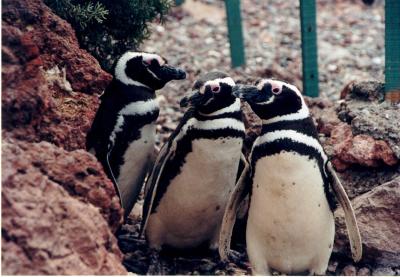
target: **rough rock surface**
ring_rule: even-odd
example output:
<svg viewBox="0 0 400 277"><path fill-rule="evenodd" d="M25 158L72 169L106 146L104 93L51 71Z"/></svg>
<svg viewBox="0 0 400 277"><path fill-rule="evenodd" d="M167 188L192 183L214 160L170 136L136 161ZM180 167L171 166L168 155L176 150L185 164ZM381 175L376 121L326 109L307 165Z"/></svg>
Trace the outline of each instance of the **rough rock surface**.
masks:
<svg viewBox="0 0 400 277"><path fill-rule="evenodd" d="M384 88L384 84L370 81L370 82L351 83L342 90L341 96L347 100L339 105L337 112L340 119L350 124L354 135L362 134L370 136L377 140L385 140L389 145L399 160L400 156L400 131L400 106L391 104L387 102L382 102Z"/></svg>
<svg viewBox="0 0 400 277"><path fill-rule="evenodd" d="M27 174L26 172L34 171L43 175L53 182L63 187L71 196L80 200L91 204L99 208L101 213L114 233L122 222L122 216L119 199L115 192L114 185L106 176L101 166L94 156L83 150L77 150L68 152L51 144L46 142L36 143L32 143L14 140L7 140L2 144L3 162L3 173L10 175L9 171Z"/></svg>
<svg viewBox="0 0 400 277"><path fill-rule="evenodd" d="M98 96L110 80L111 75L101 70L97 61L86 52L80 49L73 30L69 24L55 15L40 0L26 1L19 0L11 1L2 1L2 58L2 127L2 272L6 274L94 274L127 274L122 264L122 256L113 234L121 224L122 212L113 184L107 178L95 157L83 150L86 135L98 105Z"/></svg>
<svg viewBox="0 0 400 277"><path fill-rule="evenodd" d="M398 160L390 146L383 140L376 140L372 137L367 135L358 135L354 136L352 132L351 126L345 123L341 123L331 130L331 144L334 145L333 149L334 153L333 154L334 158L332 161L338 171L343 171L353 164L368 167L378 167L384 164L389 166L393 166L397 164Z"/></svg>
<svg viewBox="0 0 400 277"><path fill-rule="evenodd" d="M52 13L48 7L39 0L29 1L15 0L2 2L2 36L3 40L2 53L3 57L2 76L2 84L3 88L2 99L3 128L7 130L15 138L37 142L43 140L51 142L68 150L84 148L85 137L99 103L97 95L101 93L112 76L101 70L97 61L85 51L80 49L73 30L69 24Z"/></svg>
<svg viewBox="0 0 400 277"><path fill-rule="evenodd" d="M363 262L369 262L373 264L378 264L385 266L399 267L400 263L400 193L400 177L397 178L376 188L366 193L359 196L352 201L363 242ZM336 251L348 251L348 243L344 220L343 210L340 207L335 213L337 226Z"/></svg>
<svg viewBox="0 0 400 277"><path fill-rule="evenodd" d="M64 274L122 274L126 272L121 263L121 254L117 246L115 238L110 229L109 224L115 228L120 218L118 203L111 183L106 180L104 173L100 173L100 166L89 154L79 150L69 153L46 142L38 143L10 141L3 144L2 185L2 272L6 274L51 274L55 275ZM109 209L115 205L114 211Z"/></svg>

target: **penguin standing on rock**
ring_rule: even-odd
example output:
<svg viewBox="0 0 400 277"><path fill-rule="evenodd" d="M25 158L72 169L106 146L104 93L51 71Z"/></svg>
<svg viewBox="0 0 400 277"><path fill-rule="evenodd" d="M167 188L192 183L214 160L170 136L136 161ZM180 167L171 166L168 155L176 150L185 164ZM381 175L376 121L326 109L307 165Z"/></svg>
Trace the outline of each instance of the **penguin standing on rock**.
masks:
<svg viewBox="0 0 400 277"><path fill-rule="evenodd" d="M156 54L136 52L126 52L117 61L114 68L114 78L100 97L101 103L87 137L86 144L87 150L95 154L103 166L109 178L113 180L118 191L126 216L128 216L141 190L147 172L152 163L152 159L154 155L155 123L159 113L159 107L156 97L155 91L162 88L168 81L184 79L186 75L183 70L169 66L165 59Z"/></svg>
<svg viewBox="0 0 400 277"><path fill-rule="evenodd" d="M207 244L211 249L218 250L219 232L222 218L229 195L235 186L239 163L242 157L241 152L245 132L240 105L240 100L235 98L231 93L235 83L227 74L220 72L209 72L196 81L191 95L182 99L181 106L190 105L181 122L161 150L147 184L147 191L143 208L143 217L141 233L145 232L146 238L151 248L157 251L166 246L178 249L188 249Z"/></svg>
<svg viewBox="0 0 400 277"><path fill-rule="evenodd" d="M285 274L299 274L307 271L311 274L323 275L326 271L333 246L335 231L333 211L334 205L329 191L333 190L343 208L354 261L360 261L362 254L361 239L351 204L318 139L318 135L304 100L300 92L295 86L276 80L262 80L254 86L239 85L234 88L233 94L249 103L252 109L262 120L262 132L254 143L249 158L249 164L245 169L226 207L220 237L220 254L222 259L226 259L229 253L231 235L237 209L242 199L249 193L250 201L246 235L247 252L252 266L253 274L269 275L273 269Z"/></svg>

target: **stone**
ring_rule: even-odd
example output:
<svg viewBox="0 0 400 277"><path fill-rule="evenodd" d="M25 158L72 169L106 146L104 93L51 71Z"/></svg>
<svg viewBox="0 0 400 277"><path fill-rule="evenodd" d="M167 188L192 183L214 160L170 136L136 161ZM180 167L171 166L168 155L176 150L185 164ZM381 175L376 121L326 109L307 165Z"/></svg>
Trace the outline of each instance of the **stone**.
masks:
<svg viewBox="0 0 400 277"><path fill-rule="evenodd" d="M122 222L122 209L113 184L107 177L104 172L101 165L94 156L83 150L77 150L68 152L47 142L35 143L24 142L11 139L3 141L2 148L3 158L2 163L3 179L7 180L15 174L28 174L25 172L37 172L64 188L70 195L84 202L89 203L98 208L101 213L113 232L116 231Z"/></svg>
<svg viewBox="0 0 400 277"><path fill-rule="evenodd" d="M331 143L333 146L333 163L338 171L343 171L354 164L367 167L380 167L382 164L390 166L396 165L398 163L398 159L388 144L382 140L376 140L372 137L367 135L359 135L353 136L351 126L345 123L341 123L334 128L331 133Z"/></svg>
<svg viewBox="0 0 400 277"><path fill-rule="evenodd" d="M400 204L400 176L376 188L353 199L352 203L354 208L363 244L363 256L362 261L383 266L398 266L400 263ZM342 208L338 208L335 212L336 224L336 232L335 247L334 251L349 255L348 241L347 232L345 227Z"/></svg>
<svg viewBox="0 0 400 277"><path fill-rule="evenodd" d="M318 131L318 133L324 134L326 136L330 136L333 128L341 123L341 122L337 116L334 103L330 100L325 98L320 97L316 98L305 97L305 101L310 111L312 118L313 118Z"/></svg>
<svg viewBox="0 0 400 277"><path fill-rule="evenodd" d="M8 0L3 2L2 19L3 42L2 51L5 55L2 68L2 84L3 88L2 99L2 128L8 131L8 135L18 139L34 142L45 140L69 150L85 148L85 138L99 104L98 96L104 89L111 79L111 75L103 71L96 60L84 50L80 49L73 29L68 23L57 16L40 0L28 1L18 0L14 1Z"/></svg>
<svg viewBox="0 0 400 277"><path fill-rule="evenodd" d="M375 269L374 269L372 273L372 276L394 276L396 275L395 271L394 271L389 267L379 267Z"/></svg>
<svg viewBox="0 0 400 277"><path fill-rule="evenodd" d="M385 88L384 83L379 82L375 81L362 81L360 82L351 82L346 85L343 89L340 94L340 98L343 99L347 98L348 99L355 99L367 101L384 101L384 92Z"/></svg>
<svg viewBox="0 0 400 277"><path fill-rule="evenodd" d="M342 273L343 275L348 276L356 276L357 274L357 269L352 265L347 265L343 268Z"/></svg>
<svg viewBox="0 0 400 277"><path fill-rule="evenodd" d="M336 261L331 262L333 261L331 261L328 266L327 271L332 272L332 273L336 272L337 266L338 268L338 262Z"/></svg>
<svg viewBox="0 0 400 277"><path fill-rule="evenodd" d="M342 92L345 96L342 96L347 99L341 103L337 109L338 116L341 120L350 124L353 132L354 136L361 134L370 136L377 140L384 140L391 148L398 159L400 158L400 105L393 105L386 101L382 102L383 92L383 84L374 82L367 82L366 86L364 81L360 83L353 83L348 85ZM348 91L345 94L343 91Z"/></svg>
<svg viewBox="0 0 400 277"><path fill-rule="evenodd" d="M64 180L60 180L60 175L56 173L57 169L61 169L62 160L74 162L81 153L77 152L67 155L67 152L58 152L59 165L34 166L31 155L25 155L25 151L41 150L46 152L36 152L36 155L49 156L48 150L57 147L43 142L35 150L35 145L26 142L20 145L16 143L3 142L2 181L2 273L9 275L19 274L28 275L117 275L127 274L122 264L122 255L118 248L116 239L112 233L106 218L99 208L100 203L83 198L90 198L90 192L97 190L97 195L101 195L102 177L90 176L86 177L88 181L97 184L100 188L94 187L84 196L84 188L78 185L83 183L67 166L63 171ZM85 171L91 171L82 164L75 164ZM54 170L54 173L45 173L46 168ZM73 194L81 194L80 198ZM57 163L56 159L50 162ZM40 162L40 157L35 160ZM71 185L75 182L76 186Z"/></svg>
<svg viewBox="0 0 400 277"><path fill-rule="evenodd" d="M358 276L369 276L371 275L371 271L370 269L366 267L363 267L359 269L357 273Z"/></svg>

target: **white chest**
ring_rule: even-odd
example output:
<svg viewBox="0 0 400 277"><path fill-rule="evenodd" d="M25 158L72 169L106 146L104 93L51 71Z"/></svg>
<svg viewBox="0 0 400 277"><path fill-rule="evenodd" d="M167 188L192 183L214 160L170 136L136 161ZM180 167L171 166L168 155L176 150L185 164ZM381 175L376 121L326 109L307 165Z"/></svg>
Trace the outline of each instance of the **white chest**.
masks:
<svg viewBox="0 0 400 277"><path fill-rule="evenodd" d="M145 176L147 172L147 168L154 151L155 135L155 124L149 124L144 126L140 130L141 135L140 139L136 140L129 144L129 145L123 156L123 163L120 168L120 173L118 179L118 183L120 187L122 194L128 196L126 197L131 197L132 193L138 194L144 180Z"/></svg>
<svg viewBox="0 0 400 277"><path fill-rule="evenodd" d="M223 214L224 208L229 196L229 192L234 188L241 153L242 143L242 138L223 138L215 140L204 139L194 140L192 144L192 151L186 157L180 173L171 181L154 215L162 221L164 226L169 232L165 242L176 247L185 247L192 246L204 241L212 238L218 231Z"/></svg>
<svg viewBox="0 0 400 277"><path fill-rule="evenodd" d="M253 187L247 227L247 240L250 240L249 253L250 259L257 260L264 259L268 266L285 273L298 272L309 269L312 261L321 255L329 258L332 248L334 233L334 221L324 191L323 180L316 161L292 152L284 152L275 155L265 157L257 161L254 171Z"/></svg>

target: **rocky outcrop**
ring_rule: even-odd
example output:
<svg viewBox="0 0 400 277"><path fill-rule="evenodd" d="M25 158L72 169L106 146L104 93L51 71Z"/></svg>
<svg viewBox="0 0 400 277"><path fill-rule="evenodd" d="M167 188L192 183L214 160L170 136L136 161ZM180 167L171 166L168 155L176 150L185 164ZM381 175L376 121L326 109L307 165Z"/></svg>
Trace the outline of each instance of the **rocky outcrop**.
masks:
<svg viewBox="0 0 400 277"><path fill-rule="evenodd" d="M47 143L31 143L11 141L3 144L2 197L2 273L7 274L22 274L26 275L49 274L53 275L104 274L122 274L127 273L121 263L121 254L116 243L116 239L112 233L107 222L113 219L109 210L101 209L102 203L116 200L110 198L110 194L116 198L112 190L111 184L104 181L105 176L99 172L100 166L87 154L82 151L67 152ZM85 156L90 162L83 167L81 161ZM93 186L90 190L86 191L89 184L97 183L99 187ZM50 159L44 161L45 156ZM75 182L81 180L80 184ZM74 195L79 197L70 197Z"/></svg>
<svg viewBox="0 0 400 277"><path fill-rule="evenodd" d="M349 196L353 198L391 180L400 174L399 158L396 152L396 137L400 129L397 123L391 120L400 114L388 116L387 112L396 112L397 107L382 101L384 88L383 83L371 82L350 83L341 92L342 99L337 104L325 99L315 98L305 98L319 132L321 143L339 174ZM380 122L362 131L354 127L359 122L366 120L370 122ZM382 111L379 113L373 112L378 108Z"/></svg>
<svg viewBox="0 0 400 277"><path fill-rule="evenodd" d="M102 70L96 60L86 52L80 49L73 30L69 24L52 13L50 9L39 0L30 1L12 0L2 1L2 55L3 59L2 70L2 137L2 272L6 274L23 274L27 275L46 274L127 274L122 264L122 256L113 233L118 229L122 221L122 210L112 182L107 178L96 158L84 150L86 133L89 129L99 103L98 97L112 77Z"/></svg>
<svg viewBox="0 0 400 277"><path fill-rule="evenodd" d="M35 143L25 142L11 139L5 141L2 146L4 179L3 180L6 184L16 179L6 179L16 174L22 173L29 176L28 172L35 172L35 174L39 174L64 188L69 195L82 201L89 203L98 208L114 233L122 222L121 215L122 217L119 199L115 192L113 183L108 179L99 163L94 156L83 150L77 150L68 152L47 142Z"/></svg>
<svg viewBox="0 0 400 277"><path fill-rule="evenodd" d="M96 60L85 51L80 49L73 30L69 24L52 13L50 9L39 0L27 1L18 0L16 1L3 1L2 48L3 61L2 72L2 84L3 88L2 99L3 128L10 132L13 137L34 142L45 140L53 143L68 150L84 148L85 136L89 128L99 102L96 95L100 94L112 77L102 70Z"/></svg>
<svg viewBox="0 0 400 277"><path fill-rule="evenodd" d="M376 140L371 136L362 134L354 136L352 132L351 126L345 123L341 123L331 130L330 143L333 147L333 157L332 162L338 171L343 171L354 164L367 167L378 167L384 165L393 166L398 163L398 159L391 148L385 140Z"/></svg>
<svg viewBox="0 0 400 277"><path fill-rule="evenodd" d="M400 177L397 178L355 198L353 204L363 242L363 262L367 262L384 266L398 267L400 263L400 192ZM336 251L341 252L348 252L348 242L343 211L340 207L335 213L337 226Z"/></svg>

